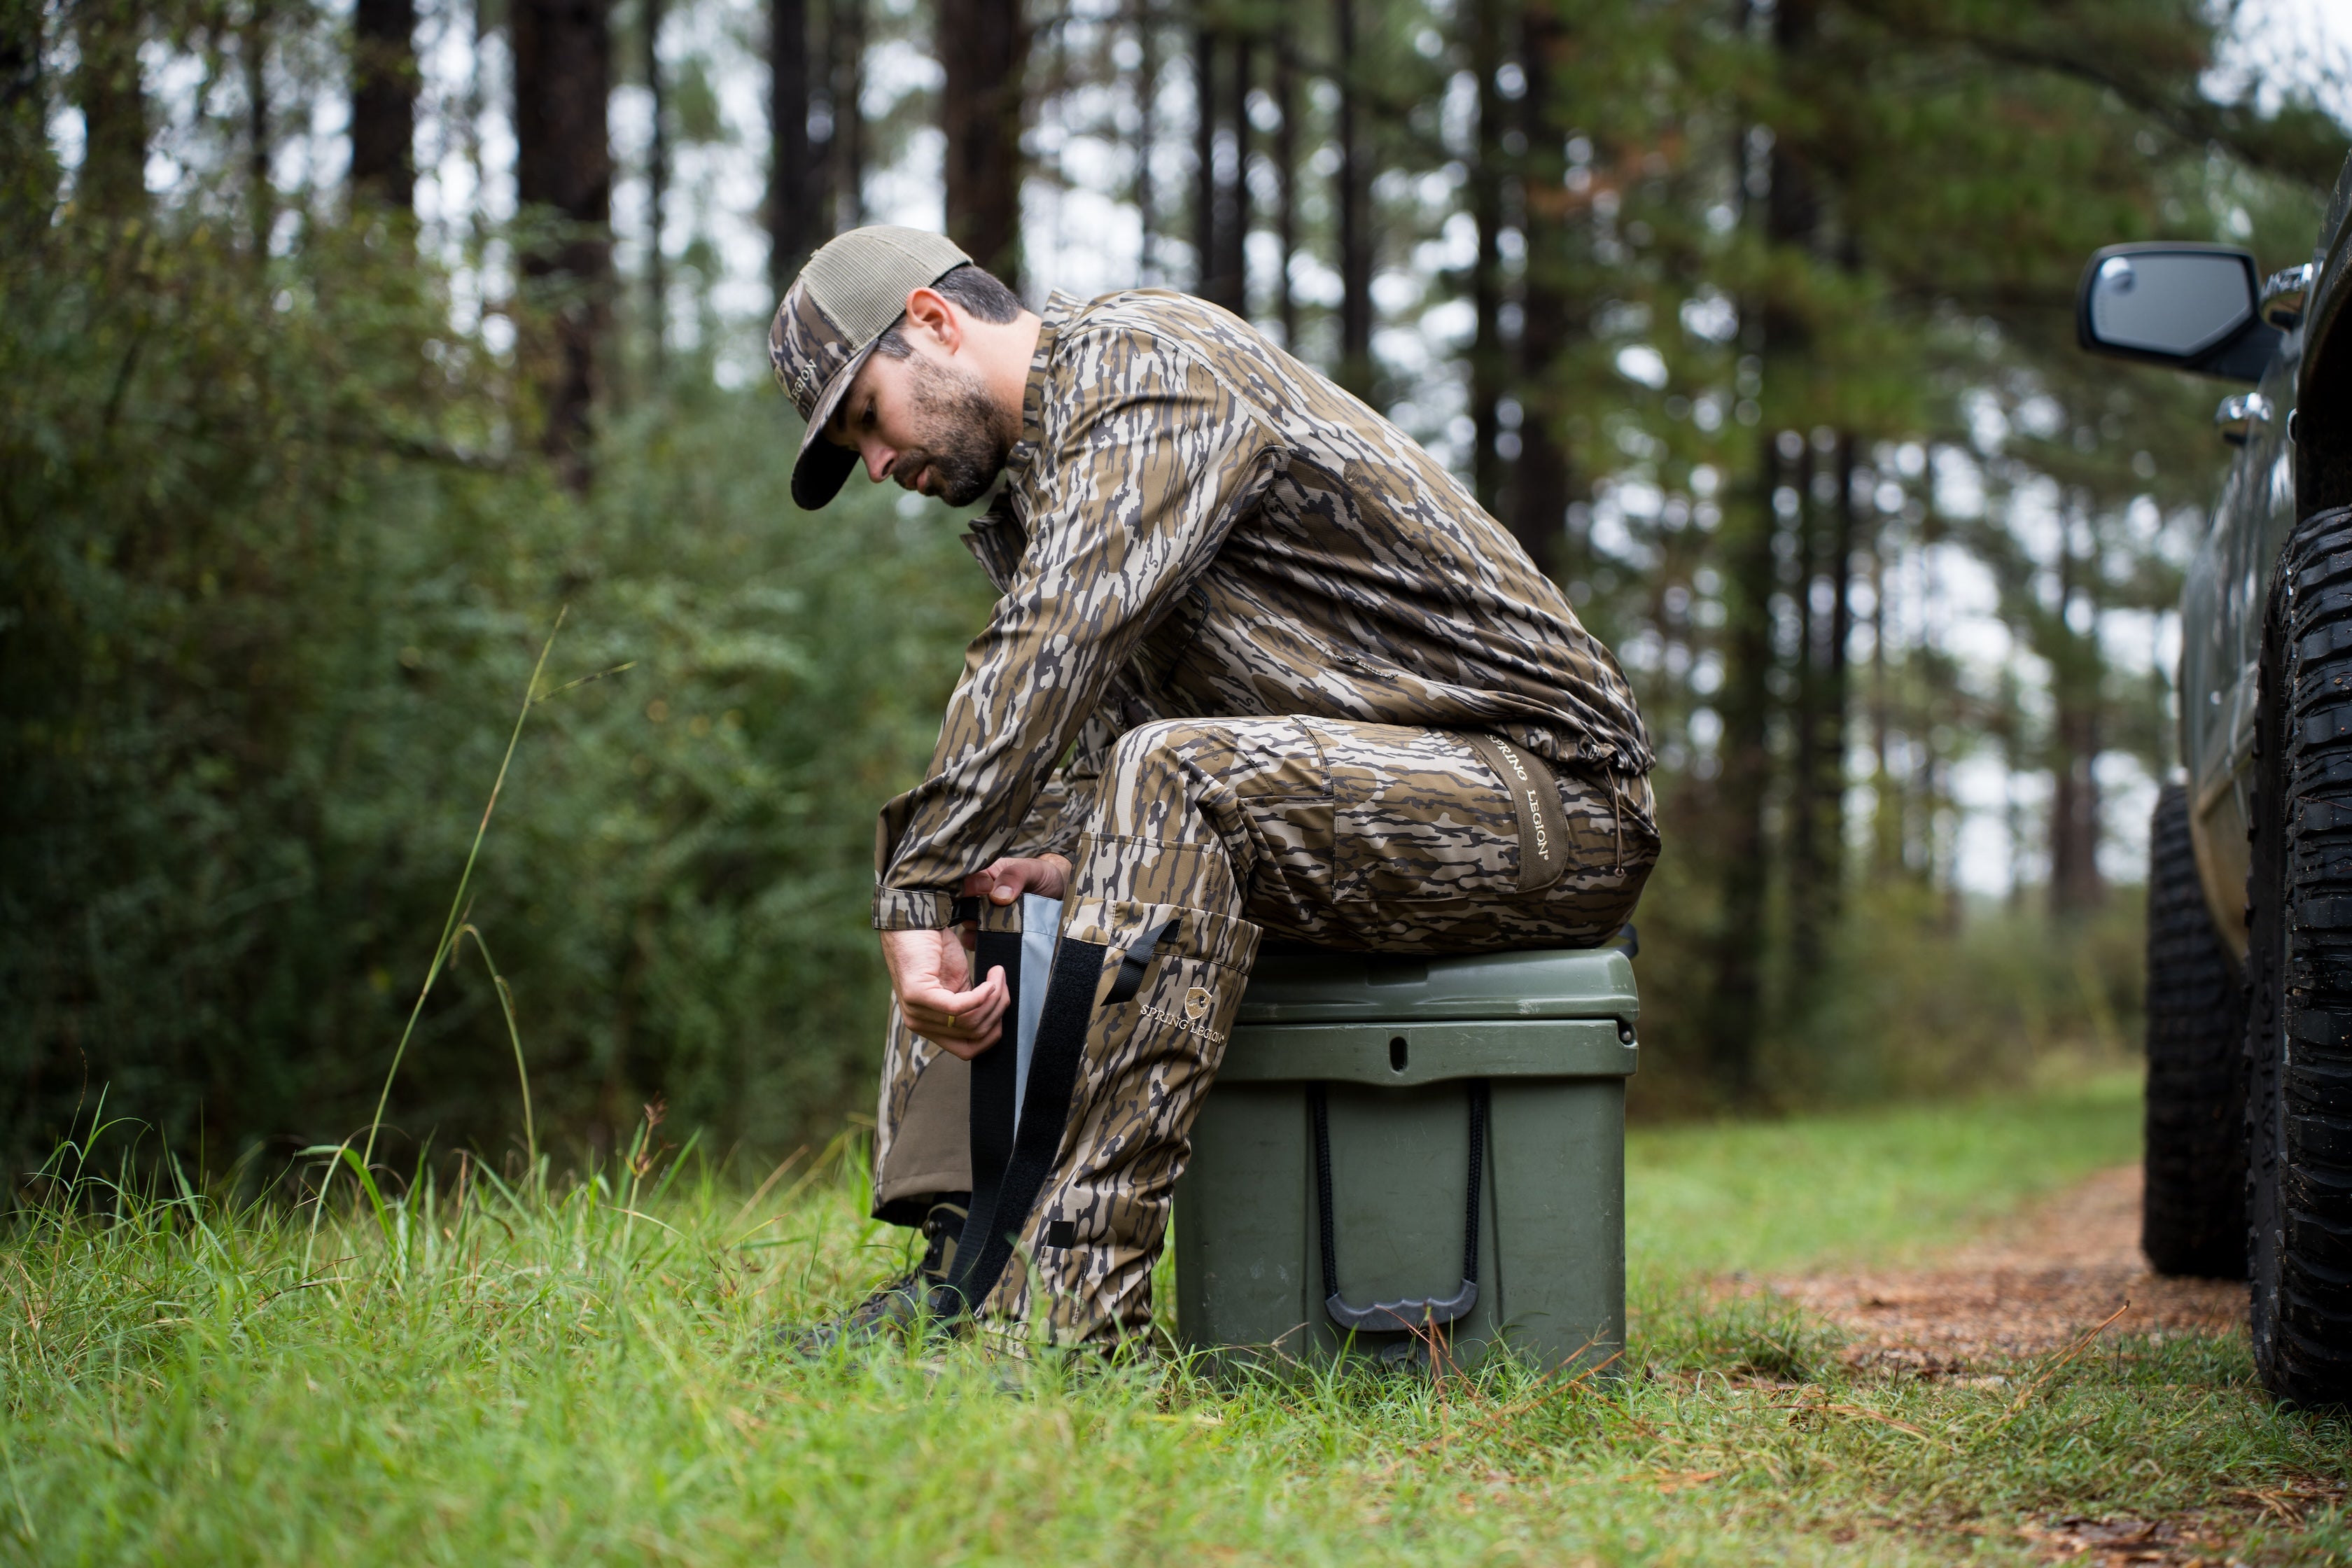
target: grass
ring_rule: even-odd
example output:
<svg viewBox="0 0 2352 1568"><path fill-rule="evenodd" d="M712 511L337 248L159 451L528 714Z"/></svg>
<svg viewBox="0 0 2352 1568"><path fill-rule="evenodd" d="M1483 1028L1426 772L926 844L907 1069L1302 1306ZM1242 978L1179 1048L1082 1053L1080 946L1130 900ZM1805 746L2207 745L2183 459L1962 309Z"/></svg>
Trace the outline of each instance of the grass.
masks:
<svg viewBox="0 0 2352 1568"><path fill-rule="evenodd" d="M2269 1534L2244 1506L2252 1494L2347 1477L2345 1424L2274 1408L2253 1388L2242 1339L2120 1342L2056 1369L2031 1393L1850 1373L1824 1331L1707 1283L1718 1272L1923 1250L2085 1170L2130 1157L2137 1110L2128 1087L2108 1080L1969 1106L1643 1133L1631 1151L1633 1339L1623 1380L1561 1387L1505 1365L1439 1384L1366 1374L1221 1387L1168 1357L1121 1364L885 1349L800 1365L765 1347L765 1330L846 1300L901 1257L898 1236L866 1224L853 1161L799 1166L757 1198L697 1165L621 1164L541 1190L470 1175L461 1193L420 1188L404 1199L292 1212L82 1185L83 1213L26 1212L1 1247L0 1556L63 1563L1924 1563L2034 1561L2018 1524L2055 1514L2226 1515L2245 1561L2347 1561L2352 1528L2337 1510Z"/></svg>
<svg viewBox="0 0 2352 1568"><path fill-rule="evenodd" d="M1754 1123L1692 1124L1632 1133L1628 1146L1629 1263L1637 1272L1782 1270L1856 1261L1904 1263L2027 1201L2099 1169L2134 1162L2139 1154L2139 1089L2135 1074L2063 1077L2038 1094L1953 1105L1901 1105L1859 1112Z"/></svg>

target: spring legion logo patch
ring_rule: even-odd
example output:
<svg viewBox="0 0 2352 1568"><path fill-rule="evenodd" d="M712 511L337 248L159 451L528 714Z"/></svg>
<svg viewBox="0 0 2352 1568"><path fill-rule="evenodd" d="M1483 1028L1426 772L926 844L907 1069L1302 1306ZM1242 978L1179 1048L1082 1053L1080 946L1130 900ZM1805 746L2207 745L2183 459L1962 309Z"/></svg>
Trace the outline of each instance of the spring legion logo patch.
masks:
<svg viewBox="0 0 2352 1568"><path fill-rule="evenodd" d="M1184 1005L1184 1012L1188 1020L1196 1022L1203 1016L1213 1005L1213 997L1206 989L1196 986L1187 989Z"/></svg>

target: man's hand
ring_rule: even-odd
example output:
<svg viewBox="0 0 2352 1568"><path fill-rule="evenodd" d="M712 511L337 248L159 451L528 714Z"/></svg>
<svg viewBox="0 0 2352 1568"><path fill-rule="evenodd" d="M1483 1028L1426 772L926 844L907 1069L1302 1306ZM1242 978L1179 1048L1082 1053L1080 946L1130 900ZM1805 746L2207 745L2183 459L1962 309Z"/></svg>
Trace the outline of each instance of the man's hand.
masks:
<svg viewBox="0 0 2352 1568"><path fill-rule="evenodd" d="M997 1043L1011 991L1002 967L992 969L982 984L971 986L971 927L960 930L899 930L881 933L885 962L904 1017L914 1033L968 1060ZM959 891L961 897L983 898L999 906L1010 905L1025 892L1058 899L1066 889L1071 866L1062 856L1050 854L1041 858L1006 858L966 878Z"/></svg>
<svg viewBox="0 0 2352 1568"><path fill-rule="evenodd" d="M997 1042L1010 994L1003 967L993 968L981 984L968 988L972 968L961 933L954 929L888 931L881 933L884 956L903 1016L913 1032L968 1061Z"/></svg>
<svg viewBox="0 0 2352 1568"><path fill-rule="evenodd" d="M987 899L999 906L1011 904L1025 892L1057 900L1063 897L1072 867L1063 856L1050 853L1039 858L1005 858L966 878L959 889L961 897Z"/></svg>

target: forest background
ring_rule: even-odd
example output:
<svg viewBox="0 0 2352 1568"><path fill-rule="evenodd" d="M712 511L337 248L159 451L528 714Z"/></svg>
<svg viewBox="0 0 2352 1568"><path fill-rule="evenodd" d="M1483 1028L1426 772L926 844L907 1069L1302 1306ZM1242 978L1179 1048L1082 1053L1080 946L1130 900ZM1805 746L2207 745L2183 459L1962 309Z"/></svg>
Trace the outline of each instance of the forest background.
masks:
<svg viewBox="0 0 2352 1568"><path fill-rule="evenodd" d="M2057 1051L2127 1049L2140 994L2137 865L2153 783L2172 768L2173 602L2225 454L2207 424L2215 386L2083 359L2073 344L2073 286L2096 245L2159 236L2248 244L2266 268L2303 259L2347 144L2326 62L2284 37L2247 67L2236 7L2180 0L53 0L0 15L0 1151L22 1172L101 1097L191 1163L255 1172L366 1121L415 1003L543 639L564 618L469 887L466 938L425 1004L390 1098L394 1129L442 1151L516 1142L520 1047L543 1137L608 1149L662 1096L673 1120L758 1159L833 1133L870 1095L883 992L866 911L874 808L918 777L988 589L936 505L859 487L813 516L786 498L797 426L763 366L764 317L802 257L836 229L879 219L940 224L1024 291L1176 286L1239 310L1440 450L1621 654L1654 732L1667 850L1640 913L1644 1013L1636 1110L1656 1116L1995 1087Z"/></svg>

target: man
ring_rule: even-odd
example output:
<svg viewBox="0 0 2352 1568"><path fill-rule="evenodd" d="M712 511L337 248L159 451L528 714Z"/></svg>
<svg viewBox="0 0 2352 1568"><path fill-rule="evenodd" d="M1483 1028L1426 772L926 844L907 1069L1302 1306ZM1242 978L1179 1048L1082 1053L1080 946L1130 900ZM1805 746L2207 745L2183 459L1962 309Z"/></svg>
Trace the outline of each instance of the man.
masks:
<svg viewBox="0 0 2352 1568"><path fill-rule="evenodd" d="M939 236L885 226L846 233L814 255L781 305L770 339L774 369L809 426L793 480L798 505L823 507L855 468L961 507L1003 485L967 541L1003 596L968 655L926 780L881 812L874 914L895 994L876 1145L876 1215L930 1235L924 1264L805 1342L933 1316L1101 1344L1139 1331L1192 1117L1218 1067L1261 937L1354 951L1434 952L1598 944L1620 930L1656 856L1646 736L1621 669L1507 533L1402 432L1225 310L1178 293L1135 289L1084 303L1056 293L1038 316ZM1052 972L1022 1082L1011 1049L1024 893L1062 900Z"/></svg>

